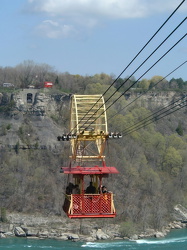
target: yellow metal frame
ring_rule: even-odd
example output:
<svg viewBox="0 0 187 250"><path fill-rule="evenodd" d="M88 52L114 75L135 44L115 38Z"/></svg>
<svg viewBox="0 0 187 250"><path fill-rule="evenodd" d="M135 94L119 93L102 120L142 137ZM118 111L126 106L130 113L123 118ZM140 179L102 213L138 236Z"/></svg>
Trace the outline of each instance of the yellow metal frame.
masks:
<svg viewBox="0 0 187 250"><path fill-rule="evenodd" d="M70 138L71 146L72 150L72 154L71 158L76 161L76 160L81 159L81 161L89 161L102 160L105 158L104 153L105 146L108 133L107 120L105 104L104 99L102 95L73 95L71 98L71 112L70 129L71 133L77 136Z"/></svg>

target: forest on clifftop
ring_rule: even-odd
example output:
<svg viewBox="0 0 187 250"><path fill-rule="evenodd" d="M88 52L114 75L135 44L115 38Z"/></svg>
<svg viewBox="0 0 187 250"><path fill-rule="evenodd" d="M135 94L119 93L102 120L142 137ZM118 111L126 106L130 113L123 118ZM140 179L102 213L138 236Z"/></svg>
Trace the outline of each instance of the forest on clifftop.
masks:
<svg viewBox="0 0 187 250"><path fill-rule="evenodd" d="M117 91L107 104L108 107L116 98L121 97L107 112L109 131L120 131L124 135L122 139L109 141L106 151L107 166L114 166L120 171L119 175L111 176L107 181L107 187L114 192L116 209L118 215L116 220L125 221L144 229L150 227L157 229L168 223L171 219L174 205L181 204L187 207L187 157L186 153L187 147L187 135L186 100L181 104L182 108L161 119L154 118L150 124L126 133L126 129L141 121L146 117L153 115L157 110L163 108L162 104L155 105L148 97L141 101L141 97L137 100L130 104L133 98L143 94L147 95L150 91L156 95L163 94L166 100L171 91L175 93L167 102L171 102L185 97L187 82L180 78L168 81L161 76L155 76L151 79L143 79L135 84L132 90L128 91L127 95L120 95L136 80L133 78L129 79L124 86ZM65 216L62 210L66 181L66 177L59 173L60 166L68 165L69 146L67 142L63 144L61 152L48 149L42 150L18 150L4 148L1 144L0 151L0 206L10 211L15 211L31 213L38 212ZM10 133L16 133L19 137L19 143L26 143L26 134L30 133L29 141L33 144L37 142L37 137L44 136L48 140L55 135L49 131L59 130L67 132L69 124L69 108L68 104L60 110L56 110L53 115L47 113L44 118L31 116L27 114L19 114L15 117L11 116L15 109L15 103L11 100L11 95L23 88L33 85L37 88L45 80L54 82L54 88L49 90L45 95L52 95L56 93L79 94L103 94L116 78L103 73L92 76L71 75L67 73L59 74L46 65L36 65L31 62L26 62L14 68L0 68L0 83L9 82L14 83L14 88L1 88L0 117L0 137L5 142ZM110 89L105 96L105 100L109 98L125 80L120 78ZM45 125L49 133L40 134L35 124Z"/></svg>

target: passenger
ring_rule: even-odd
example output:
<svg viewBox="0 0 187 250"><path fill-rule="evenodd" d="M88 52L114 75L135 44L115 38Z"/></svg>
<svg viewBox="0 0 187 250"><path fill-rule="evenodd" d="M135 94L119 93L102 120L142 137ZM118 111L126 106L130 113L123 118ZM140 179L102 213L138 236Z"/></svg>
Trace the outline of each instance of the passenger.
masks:
<svg viewBox="0 0 187 250"><path fill-rule="evenodd" d="M70 204L70 200L68 196L69 195L73 194L72 193L72 192L74 185L73 183L69 182L68 186L66 188L66 194L63 206L63 210L67 213L69 210Z"/></svg>
<svg viewBox="0 0 187 250"><path fill-rule="evenodd" d="M90 184L86 189L86 193L89 194L95 194L96 192L96 188L94 187L92 182L90 182Z"/></svg>
<svg viewBox="0 0 187 250"><path fill-rule="evenodd" d="M106 186L101 186L100 189L100 193L112 193L112 192L107 190Z"/></svg>
<svg viewBox="0 0 187 250"><path fill-rule="evenodd" d="M72 192L72 194L80 194L80 190L78 185L76 184L73 189Z"/></svg>
<svg viewBox="0 0 187 250"><path fill-rule="evenodd" d="M107 186L102 186L102 193L108 193L108 191L106 187Z"/></svg>
<svg viewBox="0 0 187 250"><path fill-rule="evenodd" d="M74 188L74 184L70 182L66 188L66 194L68 195L72 194L73 188Z"/></svg>
<svg viewBox="0 0 187 250"><path fill-rule="evenodd" d="M98 193L101 194L102 194L102 185L99 185L98 189Z"/></svg>

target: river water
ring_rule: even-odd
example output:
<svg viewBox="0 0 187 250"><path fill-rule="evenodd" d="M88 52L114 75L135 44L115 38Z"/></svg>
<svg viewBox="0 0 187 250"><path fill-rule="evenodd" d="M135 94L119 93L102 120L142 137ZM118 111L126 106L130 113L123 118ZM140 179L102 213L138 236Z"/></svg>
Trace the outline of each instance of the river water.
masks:
<svg viewBox="0 0 187 250"><path fill-rule="evenodd" d="M98 250L102 249L111 250L153 250L157 249L162 250L187 250L187 229L182 229L178 230L174 230L164 238L156 239L143 239L135 241L117 241L83 242L78 242L64 241L48 239L42 240L22 238L10 238L0 239L0 250L7 250L5 249L14 250L61 250L65 249L70 250L93 250L91 249Z"/></svg>

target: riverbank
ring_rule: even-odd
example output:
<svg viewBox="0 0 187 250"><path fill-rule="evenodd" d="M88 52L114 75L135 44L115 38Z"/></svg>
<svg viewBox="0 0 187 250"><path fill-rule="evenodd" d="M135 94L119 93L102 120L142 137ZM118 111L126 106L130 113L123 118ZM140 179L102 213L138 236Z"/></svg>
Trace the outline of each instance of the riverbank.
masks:
<svg viewBox="0 0 187 250"><path fill-rule="evenodd" d="M171 223L160 231L156 231L153 229L148 229L140 234L135 234L128 238L121 236L121 229L119 224L113 224L111 219L96 219L92 220L88 219L81 219L71 220L67 218L61 216L57 216L51 215L46 216L39 214L8 213L7 216L7 223L0 223L0 238L12 237L13 236L22 237L26 237L42 239L46 238L53 239L67 240L78 241L86 241L109 240L120 240L129 239L134 240L152 237L164 237L173 229L179 229L186 228L186 224L179 221L175 221Z"/></svg>
<svg viewBox="0 0 187 250"><path fill-rule="evenodd" d="M90 242L78 241L64 241L53 239L48 239L42 240L19 237L11 237L0 240L0 249L5 250L23 250L27 249L32 250L44 250L42 249L49 250L80 250L84 249L85 250L100 249L115 250L131 250L129 249L138 250L148 250L152 249L157 250L177 250L175 249L186 250L187 248L187 240L186 235L187 229L181 229L179 230L172 230L166 237L157 239L149 238L145 239L141 239L133 241L125 240L117 240L113 241L109 240L101 241Z"/></svg>

